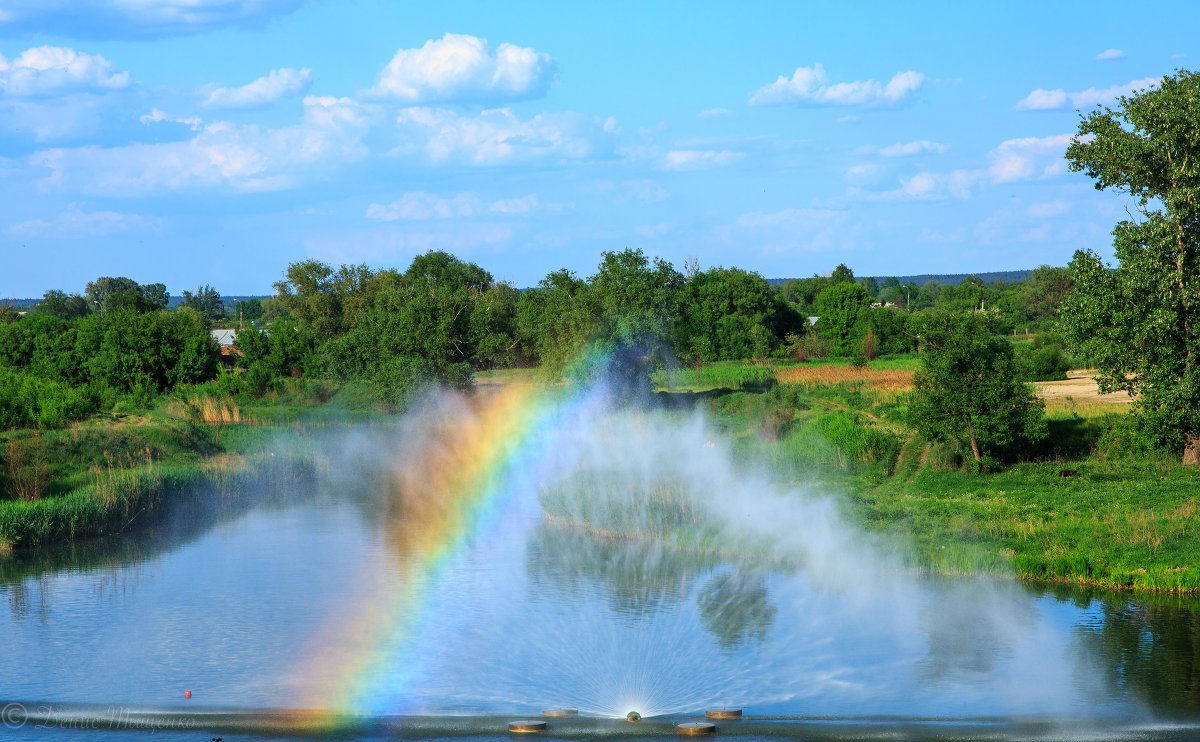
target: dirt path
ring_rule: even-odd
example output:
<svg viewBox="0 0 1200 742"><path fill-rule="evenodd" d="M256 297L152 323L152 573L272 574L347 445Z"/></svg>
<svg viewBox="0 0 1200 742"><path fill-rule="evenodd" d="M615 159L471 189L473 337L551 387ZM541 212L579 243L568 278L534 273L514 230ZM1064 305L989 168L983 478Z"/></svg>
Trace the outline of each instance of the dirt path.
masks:
<svg viewBox="0 0 1200 742"><path fill-rule="evenodd" d="M1091 370L1074 370L1068 373L1069 378L1062 381L1040 382L1033 383L1040 397L1048 401L1057 401L1069 398L1077 402L1085 402L1116 405L1126 405L1132 400L1126 391L1101 395Z"/></svg>

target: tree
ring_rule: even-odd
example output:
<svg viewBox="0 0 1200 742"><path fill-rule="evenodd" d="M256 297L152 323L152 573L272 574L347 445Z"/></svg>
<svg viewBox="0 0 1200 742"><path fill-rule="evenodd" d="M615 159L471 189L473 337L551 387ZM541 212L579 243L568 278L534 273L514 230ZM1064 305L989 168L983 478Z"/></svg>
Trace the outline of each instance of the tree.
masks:
<svg viewBox="0 0 1200 742"><path fill-rule="evenodd" d="M865 288L861 284L850 282L838 282L827 287L817 296L816 303L819 319L817 323L817 330L833 343L835 354L846 356L853 355L857 352L854 329L859 320L860 313L869 307L871 299Z"/></svg>
<svg viewBox="0 0 1200 742"><path fill-rule="evenodd" d="M60 290L47 290L42 301L35 305L33 313L46 314L66 320L73 320L88 314L91 310L87 300L78 294L67 294Z"/></svg>
<svg viewBox="0 0 1200 742"><path fill-rule="evenodd" d="M211 326L225 318L225 309L220 294L212 287L208 285L199 286L195 294L188 291L183 291L183 306L191 308L196 312Z"/></svg>
<svg viewBox="0 0 1200 742"><path fill-rule="evenodd" d="M1068 269L1074 286L1063 303L1062 323L1069 342L1097 363L1101 392L1124 390L1134 395L1134 410L1143 426L1167 445L1183 449L1182 463L1200 466L1200 74L1184 70L1163 78L1157 88L1119 98L1116 110L1105 107L1085 115L1066 154L1071 170L1088 174L1098 190L1113 188L1134 197L1139 217L1120 221L1113 230L1117 268L1109 269L1094 251L1078 251Z"/></svg>
<svg viewBox="0 0 1200 742"><path fill-rule="evenodd" d="M1019 381L1011 343L995 335L992 318L980 313L953 313L942 310L933 310L920 317L916 324L923 348L923 367L913 375L914 392L908 411L910 424L927 440L949 442L977 472L987 468L987 459L1013 452L1023 443L1037 442L1048 434L1042 404L1030 387Z"/></svg>
<svg viewBox="0 0 1200 742"><path fill-rule="evenodd" d="M715 268L692 275L680 292L676 347L681 355L694 359L708 361L766 357L779 343L781 338L789 332L803 329L800 319L760 275L739 269Z"/></svg>
<svg viewBox="0 0 1200 742"><path fill-rule="evenodd" d="M166 287L160 283L142 285L127 277L101 277L86 285L85 296L87 301L95 311L106 313L127 309L143 313L163 309L168 305L168 297Z"/></svg>

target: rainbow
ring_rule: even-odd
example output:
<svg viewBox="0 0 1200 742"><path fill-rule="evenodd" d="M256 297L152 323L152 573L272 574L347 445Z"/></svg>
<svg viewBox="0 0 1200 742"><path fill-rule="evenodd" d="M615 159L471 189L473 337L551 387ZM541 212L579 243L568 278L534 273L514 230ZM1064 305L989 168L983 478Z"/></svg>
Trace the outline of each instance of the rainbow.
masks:
<svg viewBox="0 0 1200 742"><path fill-rule="evenodd" d="M385 525L388 543L397 551L399 571L383 589L367 591L354 612L353 624L327 627L341 649L332 653L319 646L299 671L317 681L305 706L311 709L328 709L332 715L377 716L408 712L407 697L421 664L416 645L435 619L435 592L446 571L477 541L496 533L519 502L529 503L529 487L553 436L548 435L599 397L581 390L557 393L538 385L511 384L490 392L421 410L414 418L419 420L417 435L405 436L412 450L402 453L393 472Z"/></svg>

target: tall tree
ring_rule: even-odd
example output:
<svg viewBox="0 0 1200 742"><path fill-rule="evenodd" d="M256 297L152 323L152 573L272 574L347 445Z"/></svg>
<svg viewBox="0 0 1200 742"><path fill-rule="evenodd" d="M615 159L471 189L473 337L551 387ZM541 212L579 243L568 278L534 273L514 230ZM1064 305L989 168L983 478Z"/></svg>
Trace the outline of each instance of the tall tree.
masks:
<svg viewBox="0 0 1200 742"><path fill-rule="evenodd" d="M913 321L923 347L923 366L913 377L914 392L908 411L910 424L928 440L950 442L975 471L986 469L986 457L1000 456L1025 442L1032 442L1045 437L1047 429L1041 400L1037 399L1030 387L1019 381L1011 344L1004 338L996 336L989 316L981 313L956 313L933 309Z"/></svg>
<svg viewBox="0 0 1200 742"><path fill-rule="evenodd" d="M1071 170L1085 172L1100 190L1112 188L1133 196L1139 215L1118 223L1113 232L1117 268L1110 270L1094 251L1078 251L1069 267L1074 286L1064 303L1061 320L1070 342L1097 362L1101 391L1127 390L1135 396L1134 408L1139 420L1165 443L1182 449L1183 463L1200 466L1200 74L1183 70L1163 78L1157 87L1119 98L1116 109L1105 107L1085 115L1066 154Z"/></svg>
<svg viewBox="0 0 1200 742"><path fill-rule="evenodd" d="M191 308L201 316L210 326L225 318L225 309L220 294L212 287L206 284L199 287L194 294L187 290L183 291L183 300L182 305Z"/></svg>

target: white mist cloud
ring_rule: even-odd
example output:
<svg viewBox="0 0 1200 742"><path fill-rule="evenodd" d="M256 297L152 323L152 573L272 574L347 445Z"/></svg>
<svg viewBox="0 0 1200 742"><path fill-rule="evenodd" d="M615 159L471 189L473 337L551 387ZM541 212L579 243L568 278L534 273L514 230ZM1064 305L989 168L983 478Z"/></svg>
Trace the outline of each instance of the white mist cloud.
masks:
<svg viewBox="0 0 1200 742"><path fill-rule="evenodd" d="M1109 61L1123 59L1126 55L1122 49L1110 48L1096 55L1095 59L1098 61Z"/></svg>
<svg viewBox="0 0 1200 742"><path fill-rule="evenodd" d="M121 90L130 87L131 77L128 72L117 71L112 63L102 55L93 55L66 47L40 46L26 50L11 61L0 54L0 93L6 96L27 97L56 96L75 93L100 93Z"/></svg>
<svg viewBox="0 0 1200 742"><path fill-rule="evenodd" d="M394 99L407 104L463 102L493 102L543 97L554 77L556 64L553 58L544 53L502 42L493 53L489 48L487 40L470 35L447 33L439 40L429 40L420 48L399 50L381 73L375 86L368 91L370 95Z"/></svg>
<svg viewBox="0 0 1200 742"><path fill-rule="evenodd" d="M886 83L873 80L830 83L824 67L819 62L812 67L798 67L791 77L779 76L775 82L761 88L750 95L751 105L773 105L794 104L818 106L887 106L901 103L921 87L925 79L923 74L910 70L897 73Z"/></svg>
<svg viewBox="0 0 1200 742"><path fill-rule="evenodd" d="M219 109L241 109L265 106L283 97L300 95L308 88L312 80L312 72L307 68L296 69L288 68L272 69L267 75L240 87L230 88L219 87L208 93L203 103L205 107Z"/></svg>

